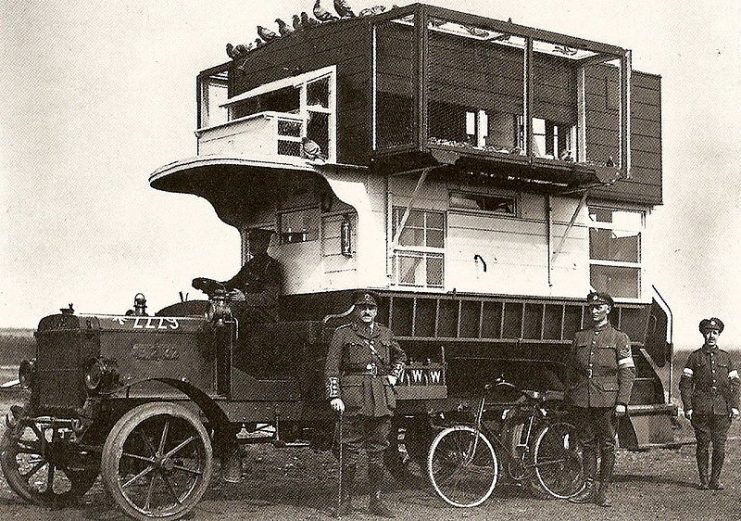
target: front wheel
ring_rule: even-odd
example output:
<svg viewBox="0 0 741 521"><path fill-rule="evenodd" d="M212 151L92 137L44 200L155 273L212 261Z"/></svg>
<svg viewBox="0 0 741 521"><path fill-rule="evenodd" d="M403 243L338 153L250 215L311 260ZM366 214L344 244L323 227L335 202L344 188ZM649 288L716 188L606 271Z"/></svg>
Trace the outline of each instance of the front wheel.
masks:
<svg viewBox="0 0 741 521"><path fill-rule="evenodd" d="M80 450L77 446L69 441L69 429L63 430L52 422L31 418L21 418L14 427L8 427L0 440L0 465L6 480L13 491L28 502L47 507L61 507L74 502L91 488L98 474L98 464L97 457L88 452Z"/></svg>
<svg viewBox="0 0 741 521"><path fill-rule="evenodd" d="M544 425L537 433L531 447L531 455L534 471L530 485L533 492L540 497L564 499L573 496L582 488L583 479L581 451L575 427L567 422L560 421Z"/></svg>
<svg viewBox="0 0 741 521"><path fill-rule="evenodd" d="M211 477L213 460L211 443L206 430L196 414L180 405L162 402L155 402L141 405L125 413L114 426L104 444L101 473L104 485L118 506L129 516L142 521L154 518L167 521L181 518L194 508L207 489Z"/></svg>
<svg viewBox="0 0 741 521"><path fill-rule="evenodd" d="M499 468L497 456L491 443L482 433L469 426L454 426L443 430L436 436L431 444L427 460L427 470L429 479L438 495L447 503L456 507L473 507L481 504L490 496L496 486Z"/></svg>

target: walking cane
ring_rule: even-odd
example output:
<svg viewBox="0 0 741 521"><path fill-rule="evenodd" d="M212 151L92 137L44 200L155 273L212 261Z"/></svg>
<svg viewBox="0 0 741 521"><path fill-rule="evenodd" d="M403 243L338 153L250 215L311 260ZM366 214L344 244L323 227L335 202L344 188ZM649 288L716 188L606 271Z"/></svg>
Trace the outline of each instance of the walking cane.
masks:
<svg viewBox="0 0 741 521"><path fill-rule="evenodd" d="M338 426L339 460L338 487L337 519L341 519L342 488L343 468L343 414L341 410L339 413Z"/></svg>

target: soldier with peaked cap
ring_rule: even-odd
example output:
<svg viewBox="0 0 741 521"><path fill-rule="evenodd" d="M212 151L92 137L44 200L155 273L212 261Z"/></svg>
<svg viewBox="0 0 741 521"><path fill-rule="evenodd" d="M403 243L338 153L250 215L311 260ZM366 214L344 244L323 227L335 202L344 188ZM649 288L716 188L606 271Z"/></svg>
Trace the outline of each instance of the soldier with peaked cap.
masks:
<svg viewBox="0 0 741 521"><path fill-rule="evenodd" d="M348 515L352 510L352 495L355 470L361 448L365 448L368 459L368 477L370 488L369 512L384 517L394 517L393 512L381 501L381 487L384 475L383 453L388 448L391 420L396 404L395 392L393 387L403 374L406 356L389 329L375 321L377 313L377 295L368 291L354 292L352 302L354 306L352 322L336 329L330 343L325 366L326 394L334 411L344 415L341 440L343 453L342 481L341 485L342 493L339 515Z"/></svg>
<svg viewBox="0 0 741 521"><path fill-rule="evenodd" d="M615 462L617 418L626 414L635 375L635 370L630 341L627 335L612 326L608 316L614 305L614 301L608 293L592 292L586 297L592 326L576 333L567 359L566 376L566 399L570 406L583 448L583 461L585 484L582 490L569 500L575 503L593 503L605 507L612 506L608 494ZM597 473L597 461L600 457L599 477Z"/></svg>
<svg viewBox="0 0 741 521"><path fill-rule="evenodd" d="M726 438L732 419L739 418L739 391L741 380L728 353L718 347L718 339L724 328L723 322L719 318L702 319L698 327L704 338L704 345L690 354L679 382L685 417L691 421L697 441L696 456L700 482L699 489L723 490L723 486L719 481L724 460ZM712 470L709 474L709 446L711 442L713 446L712 457Z"/></svg>

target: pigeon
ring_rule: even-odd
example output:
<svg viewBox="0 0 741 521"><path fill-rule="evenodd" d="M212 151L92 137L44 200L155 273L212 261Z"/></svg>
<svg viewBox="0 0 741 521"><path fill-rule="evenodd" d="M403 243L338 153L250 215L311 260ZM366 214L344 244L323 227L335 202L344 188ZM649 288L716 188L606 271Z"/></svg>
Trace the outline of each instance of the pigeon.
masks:
<svg viewBox="0 0 741 521"><path fill-rule="evenodd" d="M327 156L323 153L320 146L315 142L307 137L303 137L302 140L301 153L301 157L306 159L313 160L326 160Z"/></svg>
<svg viewBox="0 0 741 521"><path fill-rule="evenodd" d="M356 16L349 4L348 5L347 0L334 0L334 8L338 15L342 18L352 18L356 17Z"/></svg>
<svg viewBox="0 0 741 521"><path fill-rule="evenodd" d="M434 27L440 27L446 23L447 21L443 19L437 18L430 18L430 24Z"/></svg>
<svg viewBox="0 0 741 521"><path fill-rule="evenodd" d="M609 167L614 167L616 166L612 156L609 156L608 160L606 162L606 166Z"/></svg>
<svg viewBox="0 0 741 521"><path fill-rule="evenodd" d="M489 36L489 32L487 31L474 26L464 25L465 30L474 36L485 38Z"/></svg>
<svg viewBox="0 0 741 521"><path fill-rule="evenodd" d="M255 49L260 47L264 45L265 43L264 41L259 38L256 38L253 43L253 48Z"/></svg>
<svg viewBox="0 0 741 521"><path fill-rule="evenodd" d="M227 43L226 46L226 52L229 58L234 59L238 58L238 54L235 52L234 47L231 43Z"/></svg>
<svg viewBox="0 0 741 521"><path fill-rule="evenodd" d="M314 18L310 17L305 11L301 13L301 23L304 28L308 28L317 26L321 24L321 22L320 22Z"/></svg>
<svg viewBox="0 0 741 521"><path fill-rule="evenodd" d="M374 15L379 14L385 11L386 7L382 5L376 5L371 7L362 9L358 14L359 17L373 16Z"/></svg>
<svg viewBox="0 0 741 521"><path fill-rule="evenodd" d="M298 14L294 14L292 18L292 23L294 31L300 31L304 28L303 27L300 16Z"/></svg>
<svg viewBox="0 0 741 521"><path fill-rule="evenodd" d="M278 25L279 32L281 36L288 36L294 32L292 28L287 25L281 18L276 18L275 21Z"/></svg>
<svg viewBox="0 0 741 521"><path fill-rule="evenodd" d="M257 26L257 33L265 42L269 42L280 37L274 32L262 26Z"/></svg>
<svg viewBox="0 0 741 521"><path fill-rule="evenodd" d="M330 12L324 8L320 4L321 0L316 0L313 10L314 15L319 21L325 22L339 19L338 17Z"/></svg>
<svg viewBox="0 0 741 521"><path fill-rule="evenodd" d="M557 52L565 55L566 56L572 56L577 54L577 50L572 48L565 45L555 45L554 48L554 52Z"/></svg>

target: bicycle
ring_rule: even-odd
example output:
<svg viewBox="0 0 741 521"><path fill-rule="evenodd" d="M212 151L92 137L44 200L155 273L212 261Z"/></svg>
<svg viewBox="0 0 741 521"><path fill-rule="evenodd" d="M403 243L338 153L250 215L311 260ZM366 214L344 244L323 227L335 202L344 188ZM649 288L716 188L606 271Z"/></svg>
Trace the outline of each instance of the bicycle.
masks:
<svg viewBox="0 0 741 521"><path fill-rule="evenodd" d="M456 507L472 507L480 505L491 495L497 483L500 471L500 457L506 464L507 474L513 480L527 485L536 495L546 498L567 498L576 494L583 486L581 458L575 427L556 412L550 414L545 410L546 394L535 391L522 390L502 379L492 384L487 384L478 403L474 422L447 427L437 434L430 447L427 459L427 474L437 494L447 503ZM509 392L518 396L517 400L501 410L487 410L487 398L492 390ZM493 421L500 423L499 433L487 426Z"/></svg>

